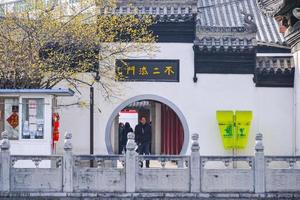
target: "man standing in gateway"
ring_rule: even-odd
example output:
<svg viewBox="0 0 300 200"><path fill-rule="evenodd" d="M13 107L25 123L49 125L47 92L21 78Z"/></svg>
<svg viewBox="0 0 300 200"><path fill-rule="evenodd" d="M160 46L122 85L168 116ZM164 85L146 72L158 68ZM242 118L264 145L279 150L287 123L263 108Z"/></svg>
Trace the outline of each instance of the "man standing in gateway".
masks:
<svg viewBox="0 0 300 200"><path fill-rule="evenodd" d="M142 116L140 119L139 123L135 128L135 140L138 146L138 148L137 150L140 155L144 155L142 154L148 155L150 154L151 136L152 131L151 130L151 126L147 123L146 118ZM150 162L149 160L146 160L146 168L149 168ZM143 163L141 163L141 167L143 167Z"/></svg>

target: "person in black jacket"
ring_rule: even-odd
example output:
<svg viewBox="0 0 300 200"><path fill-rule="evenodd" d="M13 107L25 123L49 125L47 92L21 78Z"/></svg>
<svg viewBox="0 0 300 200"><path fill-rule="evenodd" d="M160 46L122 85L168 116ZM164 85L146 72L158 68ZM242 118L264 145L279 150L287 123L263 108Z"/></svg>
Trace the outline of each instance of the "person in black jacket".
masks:
<svg viewBox="0 0 300 200"><path fill-rule="evenodd" d="M123 149L123 141L125 128L123 123L119 123L119 128L118 133L119 131L118 135L119 133L119 154L121 154Z"/></svg>
<svg viewBox="0 0 300 200"><path fill-rule="evenodd" d="M138 153L141 155L146 154L144 155L149 155L150 153L151 138L151 134L152 132L151 127L147 122L145 117L141 117L138 125L136 125L135 130L135 140L138 146ZM150 164L149 160L146 160L146 166L148 169Z"/></svg>

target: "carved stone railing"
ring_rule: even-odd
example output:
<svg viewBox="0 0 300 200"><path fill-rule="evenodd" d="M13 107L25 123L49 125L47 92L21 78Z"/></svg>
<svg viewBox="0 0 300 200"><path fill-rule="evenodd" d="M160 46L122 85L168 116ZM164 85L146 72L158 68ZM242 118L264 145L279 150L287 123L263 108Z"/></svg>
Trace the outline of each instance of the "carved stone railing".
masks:
<svg viewBox="0 0 300 200"><path fill-rule="evenodd" d="M299 166L300 162L300 156L265 156L266 172L265 170L266 186L266 191L269 192L299 192L300 184L300 170Z"/></svg>
<svg viewBox="0 0 300 200"><path fill-rule="evenodd" d="M151 165L151 169L154 168L172 168L170 169L186 168L189 166L190 158L189 156L185 156L169 155L141 155L137 156L137 167L142 168L141 166L145 166L145 162L148 161L151 163L155 163ZM144 168L142 169L146 169L148 168ZM143 163L143 165L140 164Z"/></svg>
<svg viewBox="0 0 300 200"><path fill-rule="evenodd" d="M9 170L10 176L10 191L35 192L62 192L63 188L62 178L63 176L62 164L63 156L33 156L18 155L14 156L10 156L10 172ZM26 168L23 167L25 164Z"/></svg>
<svg viewBox="0 0 300 200"><path fill-rule="evenodd" d="M95 155L73 155L74 162L74 166L73 171L74 174L73 179L73 184L74 192L125 192L125 156L113 155L101 155L103 156ZM93 164L90 166L91 160Z"/></svg>
<svg viewBox="0 0 300 200"><path fill-rule="evenodd" d="M300 156L265 156L261 133L256 135L255 156L200 156L200 149L198 141L198 134L192 134L191 154L186 156L154 155L137 155L133 132L128 134L128 141L125 155L73 155L72 151L71 134L67 133L65 137L64 152L63 156L15 155L11 156L9 151L10 145L6 132L1 142L0 163L0 199L2 194L22 194L26 193L43 194L72 194L91 193L95 194L104 193L118 194L125 193L146 193L151 192L160 193L182 193L194 195L221 193L266 197L271 194L278 193L295 194L300 193ZM145 162L150 160L150 169L144 163L142 168L141 163Z"/></svg>
<svg viewBox="0 0 300 200"><path fill-rule="evenodd" d="M137 156L136 169L136 191L139 192L190 192L190 165L191 165L189 156ZM141 163L145 162L149 160L151 168L142 167ZM145 163L142 165L145 166Z"/></svg>
<svg viewBox="0 0 300 200"><path fill-rule="evenodd" d="M60 168L62 164L62 161L63 157L58 155L12 155L11 157L10 155L11 164L11 168L23 168L24 163L26 163L26 168ZM27 167L30 166L31 164L31 167Z"/></svg>
<svg viewBox="0 0 300 200"><path fill-rule="evenodd" d="M231 192L254 192L254 170L253 165L254 161L254 157L231 157L227 156L223 157L217 156L201 156L201 176L202 182L201 188L203 192L220 192L224 191Z"/></svg>
<svg viewBox="0 0 300 200"><path fill-rule="evenodd" d="M125 156L121 155L75 155L73 156L74 162L74 166L78 168L78 167L95 168L116 168L114 167L120 168L124 168L125 166ZM91 162L93 163L91 167Z"/></svg>

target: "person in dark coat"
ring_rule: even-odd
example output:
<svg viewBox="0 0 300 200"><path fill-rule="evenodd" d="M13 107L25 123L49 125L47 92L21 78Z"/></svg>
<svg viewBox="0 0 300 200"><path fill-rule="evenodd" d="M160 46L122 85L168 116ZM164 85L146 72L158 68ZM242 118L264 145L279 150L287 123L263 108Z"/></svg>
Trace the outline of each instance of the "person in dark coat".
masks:
<svg viewBox="0 0 300 200"><path fill-rule="evenodd" d="M151 136L152 132L151 127L147 122L145 117L141 117L138 125L136 125L135 130L135 140L138 146L138 153L141 155L146 154L144 155L148 155L150 154ZM146 166L148 169L150 164L149 160L146 160Z"/></svg>
<svg viewBox="0 0 300 200"><path fill-rule="evenodd" d="M125 128L123 123L119 123L119 128L118 132L119 136L119 154L121 154L123 149L122 143L124 139L122 138L124 138L124 134Z"/></svg>

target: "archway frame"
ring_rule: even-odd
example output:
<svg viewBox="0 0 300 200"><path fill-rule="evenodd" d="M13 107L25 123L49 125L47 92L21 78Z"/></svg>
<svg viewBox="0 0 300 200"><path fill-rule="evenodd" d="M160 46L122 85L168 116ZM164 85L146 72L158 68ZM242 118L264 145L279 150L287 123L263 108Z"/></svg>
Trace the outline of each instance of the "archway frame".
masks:
<svg viewBox="0 0 300 200"><path fill-rule="evenodd" d="M174 103L167 99L163 97L157 95L149 94L143 94L145 95L141 95L135 96L124 101L114 109L113 113L110 116L106 125L105 134L105 142L107 150L109 154L113 154L113 150L111 141L111 137L112 125L114 120L122 109L123 109L127 106L137 101L146 100L151 100L163 103L170 107L177 115L181 122L183 129L184 135L184 139L180 155L184 155L188 152L187 151L189 143L189 137L190 137L188 125L186 119L181 111Z"/></svg>

